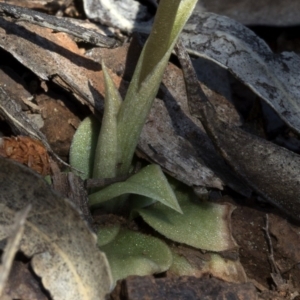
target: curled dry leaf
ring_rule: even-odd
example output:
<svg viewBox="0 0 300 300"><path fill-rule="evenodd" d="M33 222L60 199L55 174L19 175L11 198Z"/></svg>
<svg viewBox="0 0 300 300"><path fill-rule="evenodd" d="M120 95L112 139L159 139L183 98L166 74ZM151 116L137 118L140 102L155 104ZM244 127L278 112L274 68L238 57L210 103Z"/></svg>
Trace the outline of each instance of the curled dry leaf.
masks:
<svg viewBox="0 0 300 300"><path fill-rule="evenodd" d="M37 275L41 277L44 287L48 289L54 299L80 300L85 299L103 299L110 290L112 282L110 271L106 257L96 246L96 238L81 218L79 213L68 200L62 198L53 192L45 181L29 169L6 159L0 157L0 201L1 215L0 240L7 238L16 212L30 203L32 207L25 224L24 237L19 248L26 256L31 257L31 264Z"/></svg>
<svg viewBox="0 0 300 300"><path fill-rule="evenodd" d="M300 156L288 150L263 139L255 136L237 127L231 126L220 120L216 112L201 90L198 83L197 78L189 57L183 46L179 44L177 54L183 69L191 113L199 118L213 142L216 148L236 173L248 183L250 187L261 195L270 202L283 210L298 220L300 219L300 199L299 201L300 187L299 181L300 175Z"/></svg>
<svg viewBox="0 0 300 300"><path fill-rule="evenodd" d="M182 36L183 43L186 48L190 49L193 54L213 61L229 71L276 111L282 120L299 133L300 129L300 77L299 73L300 65L300 57L294 53L290 52L284 52L278 55L273 53L265 42L257 36L249 29L245 27L241 24L229 18L209 13L202 13L197 15L193 15L184 29Z"/></svg>
<svg viewBox="0 0 300 300"><path fill-rule="evenodd" d="M0 18L0 47L12 54L15 58L28 68L43 80L49 80L51 77L54 82L71 91L83 103L88 105L93 109L95 106L101 109L104 91L104 86L102 73L100 63L91 60L83 56L76 44L66 33L55 33L50 29L44 28L25 22L14 23L10 18Z"/></svg>
<svg viewBox="0 0 300 300"><path fill-rule="evenodd" d="M17 137L11 137L13 138L6 137L0 138L0 155L4 157L12 159L31 168L43 176L50 175L50 170L49 157L46 149L43 144L39 141L25 136L19 136Z"/></svg>

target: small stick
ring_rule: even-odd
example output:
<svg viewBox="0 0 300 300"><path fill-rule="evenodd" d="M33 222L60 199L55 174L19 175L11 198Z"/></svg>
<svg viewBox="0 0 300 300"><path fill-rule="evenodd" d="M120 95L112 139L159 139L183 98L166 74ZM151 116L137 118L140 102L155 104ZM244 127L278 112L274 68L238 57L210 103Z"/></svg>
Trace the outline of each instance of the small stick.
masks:
<svg viewBox="0 0 300 300"><path fill-rule="evenodd" d="M272 241L269 232L269 217L267 213L266 215L266 225L263 229L265 232L267 242L269 250L269 254L268 257L271 265L272 273L279 274L280 274L280 271L277 266L274 257L274 255Z"/></svg>

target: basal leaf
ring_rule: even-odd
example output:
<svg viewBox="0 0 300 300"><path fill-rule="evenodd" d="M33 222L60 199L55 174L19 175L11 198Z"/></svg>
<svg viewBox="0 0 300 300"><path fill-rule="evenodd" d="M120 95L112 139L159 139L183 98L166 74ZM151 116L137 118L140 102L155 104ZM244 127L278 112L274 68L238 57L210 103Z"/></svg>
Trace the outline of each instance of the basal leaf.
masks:
<svg viewBox="0 0 300 300"><path fill-rule="evenodd" d="M120 169L121 175L128 173L132 159L140 134L160 85L164 70L167 64L174 46L182 29L192 12L197 1L195 0L176 0L171 2L167 0L160 1L152 31L145 45L141 54L135 71L124 101L121 106L118 118L118 128L119 156Z"/></svg>
<svg viewBox="0 0 300 300"><path fill-rule="evenodd" d="M188 191L180 195L176 192L183 214L179 214L158 202L147 208L137 210L146 223L171 240L191 246L200 249L214 251L223 251L235 248L236 244L231 234L230 223L230 217L234 208L231 204L220 205L207 202L199 203L195 203L190 200L190 194Z"/></svg>
<svg viewBox="0 0 300 300"><path fill-rule="evenodd" d="M82 172L78 174L83 179L91 178L92 175L95 153L96 146L100 128L100 123L94 116L89 116L82 121L74 135L73 138L70 150L70 162L71 166L78 170Z"/></svg>
<svg viewBox="0 0 300 300"><path fill-rule="evenodd" d="M112 178L116 176L117 156L118 151L117 130L117 116L122 100L119 92L111 78L105 66L104 62L102 62L102 67L104 76L105 84L105 102L103 119L102 120L100 132L97 144L94 161L93 178Z"/></svg>
<svg viewBox="0 0 300 300"><path fill-rule="evenodd" d="M126 229L119 228L117 225L112 227L103 227L98 232L98 245L106 254L111 267L114 281L125 278L130 275L137 275L142 276L149 275L166 271L172 265L172 255L170 250L164 242L156 238Z"/></svg>
<svg viewBox="0 0 300 300"><path fill-rule="evenodd" d="M180 213L182 212L178 203L175 195L166 178L158 165L148 165L142 169L136 174L132 176L127 180L125 182L117 183L111 185L98 192L89 195L89 205L91 206L106 202L106 201L124 194L139 194L158 201Z"/></svg>

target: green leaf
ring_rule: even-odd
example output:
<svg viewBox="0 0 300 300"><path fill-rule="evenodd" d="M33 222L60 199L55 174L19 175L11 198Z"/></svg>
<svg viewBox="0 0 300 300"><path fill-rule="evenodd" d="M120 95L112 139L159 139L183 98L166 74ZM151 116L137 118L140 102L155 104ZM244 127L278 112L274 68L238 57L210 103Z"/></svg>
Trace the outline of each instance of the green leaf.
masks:
<svg viewBox="0 0 300 300"><path fill-rule="evenodd" d="M169 58L171 51L169 51L155 68L151 74L144 81L140 89L138 86L138 76L134 76L132 79L124 101L121 106L118 116L118 131L119 153L120 175L127 174L130 167L131 167L131 163L141 131L147 118L153 102L158 90L162 75ZM134 74L139 74L142 65L138 63ZM144 54L142 51L141 58Z"/></svg>
<svg viewBox="0 0 300 300"><path fill-rule="evenodd" d="M136 275L143 276L166 271L172 265L172 255L170 250L166 244L159 239L126 229L123 229L118 226L113 226L111 227L103 227L98 232L98 244L101 249L106 255L110 265L114 281L125 278L130 275Z"/></svg>
<svg viewBox="0 0 300 300"><path fill-rule="evenodd" d="M105 86L105 100L104 113L103 117L95 155L93 174L93 178L112 178L116 176L117 156L118 147L117 136L117 116L122 100L119 92L109 74L103 61L102 63L102 68L104 76Z"/></svg>
<svg viewBox="0 0 300 300"><path fill-rule="evenodd" d="M162 0L159 5L152 31L141 54L135 71L124 101L121 106L118 116L118 135L119 151L120 175L127 174L129 170L132 159L140 134L158 90L164 71L174 46L182 29L192 12L197 0L176 0L172 1L166 0Z"/></svg>
<svg viewBox="0 0 300 300"><path fill-rule="evenodd" d="M73 137L73 138L70 150L70 165L83 173L77 174L83 179L91 178L92 174L94 161L94 156L95 150L100 128L100 123L94 116L89 116L82 121L79 126Z"/></svg>
<svg viewBox="0 0 300 300"><path fill-rule="evenodd" d="M98 192L89 195L89 205L96 205L107 201L111 199L119 196L125 194L139 194L158 201L171 208L178 212L182 213L181 209L178 203L175 195L166 178L158 165L148 165L142 169L136 174L132 176L127 180L125 182L117 183L111 185Z"/></svg>
<svg viewBox="0 0 300 300"><path fill-rule="evenodd" d="M141 60L142 62L142 67L139 78L139 85L147 78L150 73L152 73L156 66L161 60L168 51L174 39L172 35L172 30L175 24L176 17L179 12L179 7L181 0L166 0L168 1L162 0L159 5L155 17L151 32L147 41L147 46L145 46L145 50Z"/></svg>
<svg viewBox="0 0 300 300"><path fill-rule="evenodd" d="M199 203L195 203L191 201L190 193L188 191L184 193L175 192L180 204L183 214L179 214L160 203L156 203L148 208L136 210L144 220L147 223L161 234L174 241L181 243L200 249L214 251L224 251L235 248L237 246L231 234L230 221L230 217L234 207L230 204L221 205L207 202Z"/></svg>

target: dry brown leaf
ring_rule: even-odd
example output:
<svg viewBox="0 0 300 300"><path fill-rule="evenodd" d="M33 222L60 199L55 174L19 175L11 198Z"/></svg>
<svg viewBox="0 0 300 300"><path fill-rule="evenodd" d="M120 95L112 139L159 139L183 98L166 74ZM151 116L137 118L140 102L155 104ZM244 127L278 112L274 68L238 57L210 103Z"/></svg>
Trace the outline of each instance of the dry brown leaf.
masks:
<svg viewBox="0 0 300 300"><path fill-rule="evenodd" d="M1 18L0 23L0 47L11 53L15 58L32 71L43 80L47 80L51 79L58 84L69 90L83 103L88 105L92 110L96 107L101 109L103 106L104 87L103 78L100 62L96 62L82 55L81 51L73 40L66 33L55 33L50 29L45 28L25 22L12 23L10 18ZM116 75L115 82L121 82Z"/></svg>
<svg viewBox="0 0 300 300"><path fill-rule="evenodd" d="M300 191L299 180L300 172L299 168L300 160L300 156L297 154L270 142L249 133L238 127L232 126L220 120L215 110L198 85L198 81L189 57L182 44L179 43L177 50L178 57L183 68L191 113L200 119L206 131L213 142L215 147L226 161L232 168L251 188L262 196L268 201L296 219L300 220L300 206L299 195Z"/></svg>
<svg viewBox="0 0 300 300"><path fill-rule="evenodd" d="M300 133L300 91L299 77L300 58L297 54L292 52L274 53L267 44L252 31L241 24L224 16L216 15L212 13L201 13L191 18L183 31L182 38L183 45L194 55L210 61L229 71L235 78L247 87L276 112L276 113L289 127L293 128L296 132Z"/></svg>
<svg viewBox="0 0 300 300"><path fill-rule="evenodd" d="M93 111L95 107L99 109L103 107L103 99L104 89L103 78L100 64L87 58L82 55L76 44L67 34L61 33L55 33L51 30L23 22L16 23L8 21L4 18L0 18L0 35L2 38L0 42L0 47L2 47L16 57L21 63L29 68L43 80L47 80L51 78L55 82L61 85L68 90L71 90L80 101L88 105ZM12 128L15 134L29 135L42 141L50 153L54 153L43 135L21 110L18 104L11 97L11 90L0 86L0 95L1 101L0 112L2 116L9 121ZM115 82L120 82L119 78L115 75ZM55 156L59 161L63 163L57 156Z"/></svg>
<svg viewBox="0 0 300 300"><path fill-rule="evenodd" d="M15 213L30 203L32 208L25 225L24 238L21 243L20 248L25 255L32 258L31 263L34 270L42 279L44 287L48 289L54 299L76 300L83 299L89 300L94 299L103 299L110 290L112 284L110 270L106 257L96 246L96 237L89 229L85 222L81 219L79 213L68 200L62 198L53 192L45 181L29 169L6 159L0 158L0 207L1 215L0 240L7 237L12 224Z"/></svg>

